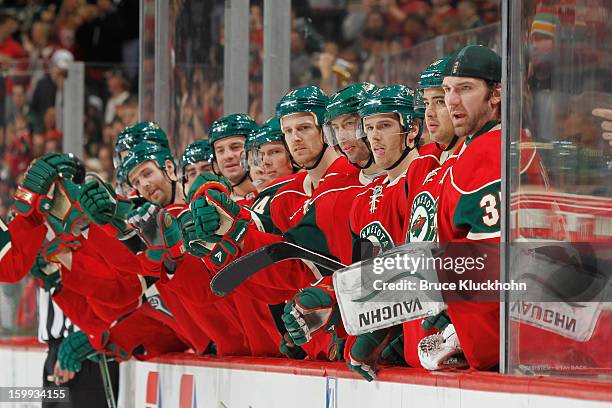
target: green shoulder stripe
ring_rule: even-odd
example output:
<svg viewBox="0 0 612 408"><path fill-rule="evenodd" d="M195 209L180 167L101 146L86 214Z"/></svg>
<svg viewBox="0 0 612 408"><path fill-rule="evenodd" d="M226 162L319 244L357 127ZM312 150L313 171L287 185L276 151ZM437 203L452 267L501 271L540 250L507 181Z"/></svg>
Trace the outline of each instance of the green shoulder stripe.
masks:
<svg viewBox="0 0 612 408"><path fill-rule="evenodd" d="M313 203L297 226L295 226L286 231L283 235L288 241L317 252L328 257L332 257L326 238L324 234L316 223L316 203Z"/></svg>
<svg viewBox="0 0 612 408"><path fill-rule="evenodd" d="M500 231L500 215L501 205L500 194L501 182L495 182L475 191L461 195L454 212L453 222L456 227L469 230L472 233L492 233Z"/></svg>

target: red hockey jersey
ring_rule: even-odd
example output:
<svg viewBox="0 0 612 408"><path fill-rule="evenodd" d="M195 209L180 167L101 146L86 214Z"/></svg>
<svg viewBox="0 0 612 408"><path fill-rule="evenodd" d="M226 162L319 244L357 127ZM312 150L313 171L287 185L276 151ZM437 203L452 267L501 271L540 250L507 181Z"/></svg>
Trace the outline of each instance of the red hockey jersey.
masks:
<svg viewBox="0 0 612 408"><path fill-rule="evenodd" d="M483 129L465 141L462 149L458 152L456 161L445 176L439 198L437 216L438 239L442 243L500 241L501 169L501 126L490 121ZM478 369L488 369L498 364L499 360L499 302L447 302L449 316L454 325L467 360L471 367ZM494 276L499 271L488 271L490 276Z"/></svg>

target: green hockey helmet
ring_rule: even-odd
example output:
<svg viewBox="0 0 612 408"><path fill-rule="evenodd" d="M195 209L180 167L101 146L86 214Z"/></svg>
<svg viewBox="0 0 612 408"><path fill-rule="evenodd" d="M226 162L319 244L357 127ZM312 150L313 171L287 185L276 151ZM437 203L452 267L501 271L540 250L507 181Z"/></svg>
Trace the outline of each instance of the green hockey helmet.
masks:
<svg viewBox="0 0 612 408"><path fill-rule="evenodd" d="M358 131L359 116L358 111L359 106L368 96L372 92L376 89L375 85L365 82L361 82L343 88L331 97L327 105L326 109L324 129L324 134L326 143L331 146L337 146L339 143L340 129L336 129L332 126L331 121L340 117L347 115L355 115L356 119L353 127L352 122L347 123L347 128L343 129L348 137L355 138L363 137L363 133Z"/></svg>
<svg viewBox="0 0 612 408"><path fill-rule="evenodd" d="M380 88L369 94L367 98L360 103L358 112L361 118L361 122L363 125L363 118L368 116L386 113L394 113L398 114L400 122L404 132L408 132L412 129L414 117L414 92L410 87L402 85L392 85Z"/></svg>
<svg viewBox="0 0 612 408"><path fill-rule="evenodd" d="M244 136L245 138L254 130L258 128L257 124L249 115L241 113L227 115L213 122L209 132L209 139L214 159L214 143L225 138L235 136Z"/></svg>
<svg viewBox="0 0 612 408"><path fill-rule="evenodd" d="M212 162L212 151L208 140L196 140L187 146L180 159L180 166L183 171L186 166L190 164L194 164L197 162L203 161Z"/></svg>
<svg viewBox="0 0 612 408"><path fill-rule="evenodd" d="M415 115L423 119L425 114L425 106L423 96L423 90L433 88L441 88L442 86L446 66L453 55L449 55L441 59L436 60L420 73L419 86L415 93L415 100L414 105Z"/></svg>
<svg viewBox="0 0 612 408"><path fill-rule="evenodd" d="M167 136L163 130L156 122L146 121L125 128L118 136L115 145L113 161L116 169L121 163L121 157L122 153L127 152L133 148L137 144L144 141L151 143L157 143L169 149L169 144Z"/></svg>
<svg viewBox="0 0 612 408"><path fill-rule="evenodd" d="M162 145L146 142L141 142L132 148L121 164L120 171L127 182L131 185L129 178L130 173L139 165L148 161L152 161L156 163L159 168L165 171L165 164L167 160L170 160L174 166L175 163L170 150Z"/></svg>
<svg viewBox="0 0 612 408"><path fill-rule="evenodd" d="M283 134L280 127L280 122L278 118L272 117L265 122L261 127L250 134L245 144L245 153L242 159L242 164L245 169L248 169L250 165L259 166L260 168L263 164L263 157L259 150L262 145L273 142L283 142Z"/></svg>
<svg viewBox="0 0 612 408"><path fill-rule="evenodd" d="M326 107L328 103L329 99L320 87L311 85L298 88L291 91L281 98L276 107L276 116L279 120L286 116L297 113L308 112L313 114L316 120L316 125L322 127L325 120Z"/></svg>

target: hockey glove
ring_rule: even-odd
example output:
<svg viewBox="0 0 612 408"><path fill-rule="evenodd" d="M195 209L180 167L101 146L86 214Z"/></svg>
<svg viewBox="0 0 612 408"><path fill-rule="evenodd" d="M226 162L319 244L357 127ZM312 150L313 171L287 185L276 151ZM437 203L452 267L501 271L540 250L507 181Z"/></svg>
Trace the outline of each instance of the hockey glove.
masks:
<svg viewBox="0 0 612 408"><path fill-rule="evenodd" d="M184 256L185 251L178 221L168 212L157 205L152 203L145 203L144 205L130 212L128 221L137 231L147 246L145 253L147 259L157 264L161 264L167 261L172 263L180 259Z"/></svg>
<svg viewBox="0 0 612 408"><path fill-rule="evenodd" d="M349 336L345 345L345 359L349 368L359 374L368 381L373 381L376 377L377 368L382 352L394 338L398 336L401 332L401 326L393 326L393 327L382 329L356 336Z"/></svg>
<svg viewBox="0 0 612 408"><path fill-rule="evenodd" d="M78 204L77 200L81 187L70 180L60 178L54 184L54 189L52 205L49 213L44 216L50 226L56 234L63 234L69 236L79 236L89 225L89 220L83 212Z"/></svg>
<svg viewBox="0 0 612 408"><path fill-rule="evenodd" d="M52 203L54 181L59 177L70 178L76 173L76 164L70 155L56 153L49 153L32 162L26 172L23 183L19 185L15 193L15 208L17 212L25 216L29 215L34 211L45 214L51 209Z"/></svg>
<svg viewBox="0 0 612 408"><path fill-rule="evenodd" d="M41 280L43 284L43 289L48 292L54 290L58 290L61 286L61 281L60 268L55 264L46 262L40 252L36 258L30 272L33 276Z"/></svg>
<svg viewBox="0 0 612 408"><path fill-rule="evenodd" d="M84 184L78 197L78 201L84 213L95 223L99 225L111 225L117 233L112 235L125 235L129 229L127 222L128 215L132 208L132 201L118 196L110 185L105 183L94 174L88 174L86 177L86 183Z"/></svg>
<svg viewBox="0 0 612 408"><path fill-rule="evenodd" d="M59 348L57 356L60 368L74 372L78 372L81 370L82 362L86 359L95 356L97 352L90 343L88 339L87 334L81 331L77 331L70 334L63 340Z"/></svg>
<svg viewBox="0 0 612 408"><path fill-rule="evenodd" d="M224 193L230 197L232 189L231 186L225 178L216 175L212 173L202 173L196 177L189 190L187 199L189 203L201 196L206 196L209 190L215 190Z"/></svg>
<svg viewBox="0 0 612 408"><path fill-rule="evenodd" d="M303 349L299 346L295 344L291 338L288 333L285 333L281 339L281 343L279 348L281 353L287 357L291 359L303 360L307 355Z"/></svg>
<svg viewBox="0 0 612 408"><path fill-rule="evenodd" d="M316 333L323 330L331 332L335 330L336 325L340 323L341 319L338 307L332 298L324 289L311 287L301 290L295 295L292 300L285 305L284 311L282 319L288 332L295 344L300 345L307 343L312 337Z"/></svg>
<svg viewBox="0 0 612 408"><path fill-rule="evenodd" d="M453 324L447 324L443 331L423 338L418 345L418 354L421 364L425 369L432 370L439 370L447 368L466 368L469 366L464 355L455 330Z"/></svg>
<svg viewBox="0 0 612 408"><path fill-rule="evenodd" d="M229 263L234 260L239 253L239 244L244 238L248 230L249 223L245 220L241 219L235 222L232 227L212 249L210 253L202 259L209 269L216 272L224 267Z"/></svg>
<svg viewBox="0 0 612 408"><path fill-rule="evenodd" d="M217 242L211 234L220 235L225 235L232 227L237 218L245 218L244 214L240 217L241 209L236 203L231 200L231 186L225 179L209 173L205 173L198 176L191 187L188 198L191 211L195 210L194 221L196 224L196 230L202 240L210 239L208 242ZM209 210L204 210L203 200L197 200L201 197L207 204L217 209L217 214L216 218ZM193 204L196 200L199 204ZM216 226L214 230L211 229Z"/></svg>
<svg viewBox="0 0 612 408"><path fill-rule="evenodd" d="M214 244L207 243L197 238L195 229L195 225L191 211L188 209L184 209L178 216L178 220L186 251L196 257L201 258L209 254L214 246Z"/></svg>
<svg viewBox="0 0 612 408"><path fill-rule="evenodd" d="M51 263L61 263L60 257L63 255L78 249L81 245L81 242L71 237L68 237L64 235L59 235L54 238L43 247L41 251L43 257L46 262Z"/></svg>

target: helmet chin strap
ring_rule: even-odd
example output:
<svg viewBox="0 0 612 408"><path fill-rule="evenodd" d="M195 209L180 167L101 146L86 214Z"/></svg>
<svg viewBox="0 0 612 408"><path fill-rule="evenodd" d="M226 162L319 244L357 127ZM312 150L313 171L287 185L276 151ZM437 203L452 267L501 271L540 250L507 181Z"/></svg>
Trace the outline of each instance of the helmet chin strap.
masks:
<svg viewBox="0 0 612 408"><path fill-rule="evenodd" d="M306 170L312 170L316 168L318 166L322 159L328 147L328 145L326 144L322 145L324 146L315 162L312 166L307 166L305 165L299 166Z"/></svg>
<svg viewBox="0 0 612 408"><path fill-rule="evenodd" d="M439 150L444 151L448 151L454 147L458 140L458 136L454 134L453 138L449 144L444 148L441 147L444 145L442 145L437 142L435 142L436 145Z"/></svg>
<svg viewBox="0 0 612 408"><path fill-rule="evenodd" d="M240 181L235 184L232 184L232 188L234 188L238 186L244 182L247 178L247 176L250 180L250 177L249 172L245 172L245 173L241 179L240 180Z"/></svg>
<svg viewBox="0 0 612 408"><path fill-rule="evenodd" d="M384 169L386 171L390 171L397 167L407 156L411 151L415 149L414 147L409 147L406 142L407 134L409 132L403 132L406 134L405 139L405 148L402 153L401 155L391 166Z"/></svg>

